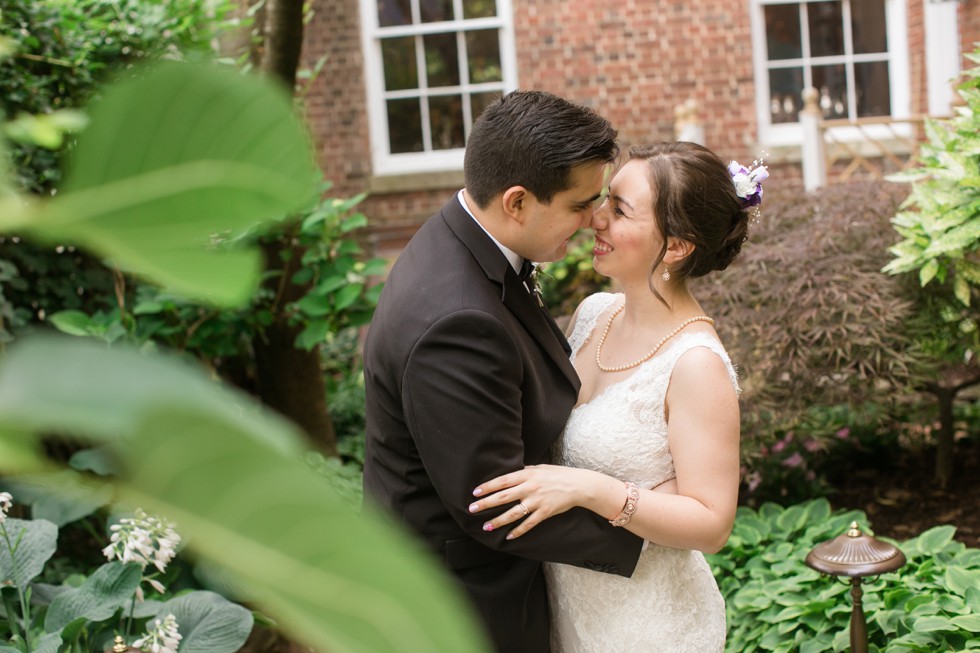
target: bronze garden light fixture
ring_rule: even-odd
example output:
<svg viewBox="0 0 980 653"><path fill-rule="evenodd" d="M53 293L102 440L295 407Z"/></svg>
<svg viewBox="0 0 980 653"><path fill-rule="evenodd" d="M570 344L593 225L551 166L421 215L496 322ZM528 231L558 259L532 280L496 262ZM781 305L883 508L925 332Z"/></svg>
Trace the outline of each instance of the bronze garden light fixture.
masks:
<svg viewBox="0 0 980 653"><path fill-rule="evenodd" d="M852 523L845 533L831 540L817 545L807 556L805 560L806 565L822 573L851 578L851 592L853 603L850 626L850 639L851 653L867 653L868 648L866 619L863 611L861 582L863 577L874 576L899 569L907 562L905 556L897 547L861 532L856 521Z"/></svg>

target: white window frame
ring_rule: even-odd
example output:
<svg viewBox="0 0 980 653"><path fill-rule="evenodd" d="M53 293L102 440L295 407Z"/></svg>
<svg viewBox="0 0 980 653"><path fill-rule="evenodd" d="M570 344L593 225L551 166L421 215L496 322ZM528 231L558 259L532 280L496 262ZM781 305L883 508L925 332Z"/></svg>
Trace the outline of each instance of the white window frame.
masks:
<svg viewBox="0 0 980 653"><path fill-rule="evenodd" d="M772 124L770 111L769 74L767 63L767 38L764 11L764 6L779 4L793 4L825 2L831 0L751 0L751 25L753 37L753 57L756 85L756 110L760 144L764 147L802 145L804 137L800 122ZM890 87L891 118L899 119L911 117L911 86L909 69L906 0L885 0L886 35L888 46L888 64ZM842 127L833 129L833 139L840 141L850 141L866 139L856 128ZM861 62L865 57L850 52L850 39L845 39L846 51L844 57L848 64ZM850 30L850 4L862 0L844 0L844 30ZM908 130L911 134L911 127L907 125L898 125L894 128L899 131ZM880 137L887 138L891 132L882 126ZM848 93L849 102L853 103L854 96L852 88ZM809 81L809 73L805 73L804 87ZM873 129L869 129L866 134L877 135ZM880 60L880 56L875 55L874 60Z"/></svg>
<svg viewBox="0 0 980 653"><path fill-rule="evenodd" d="M497 17L415 24L408 26L379 27L377 0L360 0L361 16L362 48L365 59L365 85L367 98L373 172L376 176L462 170L464 148L407 153L390 154L387 109L387 100L422 95L436 96L449 93L462 95L465 131L467 139L472 122L469 94L490 91L509 92L517 88L517 65L511 0L496 0ZM455 32L459 43L460 85L431 92L424 87L424 77L421 73L425 64L422 54L417 55L420 88L407 91L386 91L384 87L384 72L381 45L382 37L413 36L420 38L427 34ZM502 82L470 84L468 78L468 63L465 57L464 32L489 28L499 29ZM430 127L425 103L422 105L423 140L430 142ZM462 16L462 0L453 0L455 15ZM413 15L418 16L419 6L418 0L412 0Z"/></svg>

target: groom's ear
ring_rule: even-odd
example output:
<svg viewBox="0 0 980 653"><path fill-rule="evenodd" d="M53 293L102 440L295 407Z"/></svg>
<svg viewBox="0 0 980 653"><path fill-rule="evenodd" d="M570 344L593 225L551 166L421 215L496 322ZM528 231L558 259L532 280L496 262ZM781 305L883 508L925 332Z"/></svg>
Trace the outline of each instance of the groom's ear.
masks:
<svg viewBox="0 0 980 653"><path fill-rule="evenodd" d="M530 197L530 193L524 186L512 186L503 192L501 199L502 208L505 215L509 218L521 224L525 221L527 213L526 211L528 202Z"/></svg>

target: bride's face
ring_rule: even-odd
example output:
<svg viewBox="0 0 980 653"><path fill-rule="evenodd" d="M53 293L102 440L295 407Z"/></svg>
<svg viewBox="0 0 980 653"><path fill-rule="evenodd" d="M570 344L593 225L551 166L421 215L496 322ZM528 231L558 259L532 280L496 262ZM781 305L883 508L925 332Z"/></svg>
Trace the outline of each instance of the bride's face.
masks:
<svg viewBox="0 0 980 653"><path fill-rule="evenodd" d="M634 278L646 281L651 273L651 266L659 254L663 241L657 226L653 211L653 193L647 176L648 164L643 160L631 160L623 166L610 183L608 196L593 215L591 226L595 232L594 259L593 264L596 272L626 283Z"/></svg>

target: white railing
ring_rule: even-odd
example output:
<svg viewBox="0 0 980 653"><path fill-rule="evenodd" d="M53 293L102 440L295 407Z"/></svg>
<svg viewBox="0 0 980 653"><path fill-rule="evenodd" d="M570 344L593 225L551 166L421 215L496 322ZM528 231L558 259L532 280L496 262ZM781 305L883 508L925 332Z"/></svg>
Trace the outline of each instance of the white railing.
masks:
<svg viewBox="0 0 980 653"><path fill-rule="evenodd" d="M824 120L818 102L818 93L814 88L803 90L804 107L800 113L800 122L803 132L802 162L804 186L808 192L831 183L842 183L859 174L877 179L912 166L923 135L923 125L928 116L918 115L900 118L885 116L853 119Z"/></svg>

